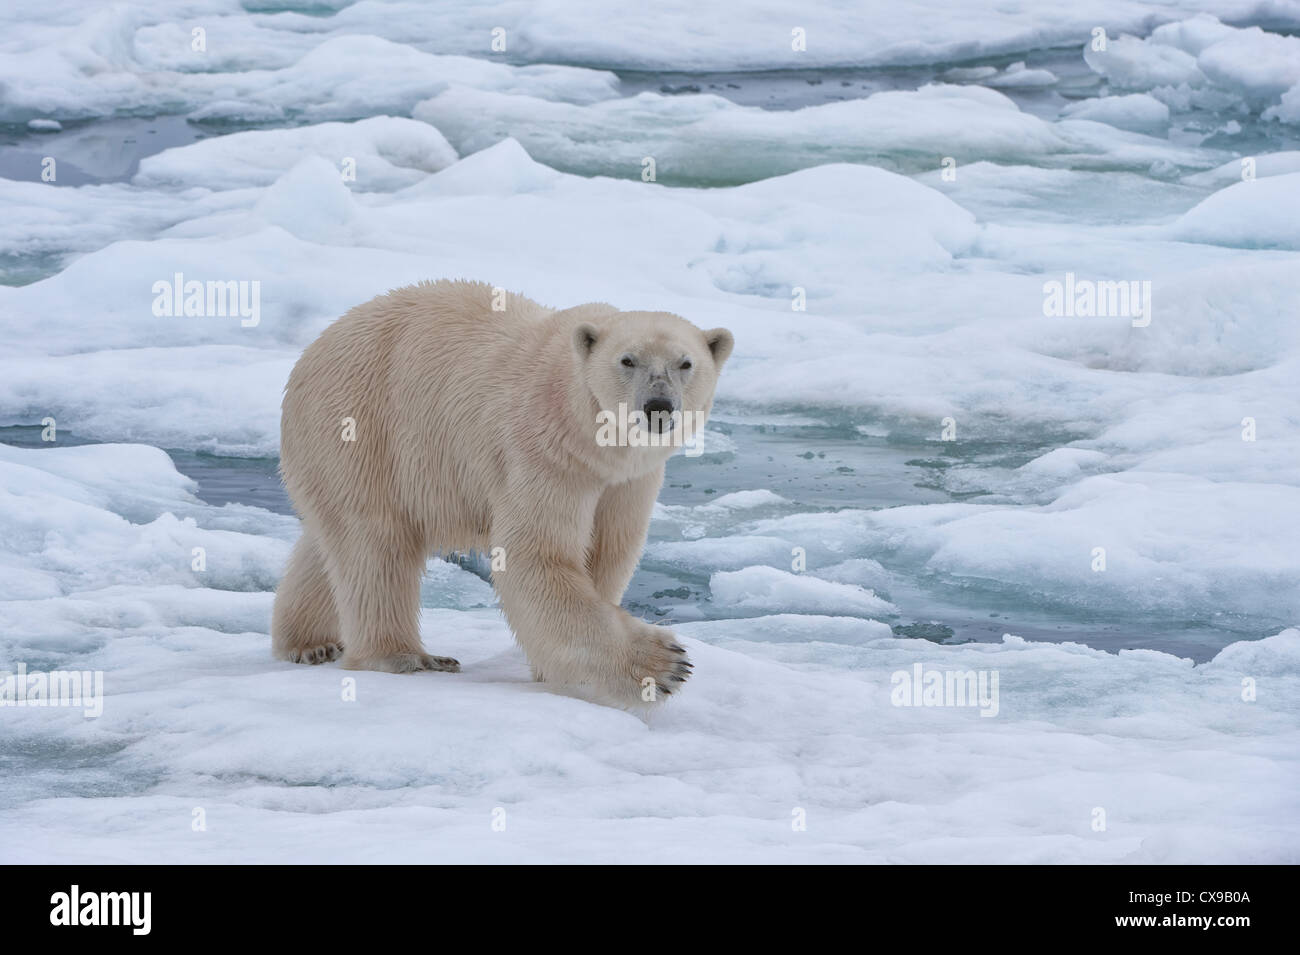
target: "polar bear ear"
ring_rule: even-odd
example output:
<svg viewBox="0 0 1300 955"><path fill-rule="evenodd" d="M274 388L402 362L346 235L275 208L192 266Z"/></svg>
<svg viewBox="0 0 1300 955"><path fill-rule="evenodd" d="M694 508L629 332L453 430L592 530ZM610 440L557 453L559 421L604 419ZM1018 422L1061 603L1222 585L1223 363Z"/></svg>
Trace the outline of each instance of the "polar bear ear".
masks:
<svg viewBox="0 0 1300 955"><path fill-rule="evenodd" d="M720 368L732 352L734 345L734 338L731 332L723 328L716 328L703 332L705 339L716 366Z"/></svg>
<svg viewBox="0 0 1300 955"><path fill-rule="evenodd" d="M597 329L591 323L581 323L573 330L573 339L574 347L580 357L585 358L589 356L598 339Z"/></svg>

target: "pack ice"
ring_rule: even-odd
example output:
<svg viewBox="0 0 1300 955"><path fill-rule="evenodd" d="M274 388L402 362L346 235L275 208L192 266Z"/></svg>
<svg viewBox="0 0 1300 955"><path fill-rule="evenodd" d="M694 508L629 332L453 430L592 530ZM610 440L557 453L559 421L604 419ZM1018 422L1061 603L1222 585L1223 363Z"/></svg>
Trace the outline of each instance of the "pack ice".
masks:
<svg viewBox="0 0 1300 955"><path fill-rule="evenodd" d="M1294 862L1300 854L1300 545L1300 334L1295 318L1300 295L1300 6L1251 0L1089 0L1061 9L989 1L863 8L753 0L742 16L675 1L611 11L590 2L419 4L148 4L133 2L0 12L0 118L16 141L0 157L0 767L0 861L29 862ZM673 625L698 674L678 698L648 714L600 707L532 681L486 583L467 560L431 558L422 594L422 632L464 672L402 676L272 662L267 631L273 594L298 520L262 497L218 503L186 470L274 465L282 387L299 352L344 310L392 287L443 275L482 279L557 306L598 299L731 328L738 338L701 457L674 459L638 577L637 609ZM785 108L757 107L729 89L631 91L627 71L848 70L898 70L896 86ZM42 158L107 169L101 130L130 129L170 116L196 136L80 185L40 178ZM228 314L154 314L154 284L178 275L201 282L259 282L259 322ZM16 698L18 670L103 674L102 715ZM1150 324L1099 306L1116 282L1150 283ZM1094 291L1092 312L1045 314L1046 284Z"/></svg>

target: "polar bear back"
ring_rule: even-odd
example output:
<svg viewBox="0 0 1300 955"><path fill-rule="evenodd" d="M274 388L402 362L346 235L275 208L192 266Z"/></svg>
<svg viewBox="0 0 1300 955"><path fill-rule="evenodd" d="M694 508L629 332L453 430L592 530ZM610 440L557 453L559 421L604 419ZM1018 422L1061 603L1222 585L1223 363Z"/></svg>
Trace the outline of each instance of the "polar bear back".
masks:
<svg viewBox="0 0 1300 955"><path fill-rule="evenodd" d="M582 320L617 311L606 305L589 305L559 313L524 297L480 283L442 280L401 288L348 311L307 348L290 376L283 403L281 471L293 499L308 519L329 520L343 511L410 528L412 534L439 541L447 549L478 549L488 544L493 501L503 493L508 451L545 455L547 446L573 442L572 422L566 414L572 386L569 328Z"/></svg>

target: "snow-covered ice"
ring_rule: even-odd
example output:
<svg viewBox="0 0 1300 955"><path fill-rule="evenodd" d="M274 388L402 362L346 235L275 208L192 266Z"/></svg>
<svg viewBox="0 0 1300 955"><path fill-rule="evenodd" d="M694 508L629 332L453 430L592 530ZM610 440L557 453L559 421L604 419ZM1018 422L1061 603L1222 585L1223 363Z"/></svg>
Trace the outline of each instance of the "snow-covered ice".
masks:
<svg viewBox="0 0 1300 955"><path fill-rule="evenodd" d="M1257 26L1239 29L1226 25L1210 14L1202 14L1191 19L1162 25L1144 39L1124 34L1100 49L1085 46L1085 61L1117 89L1150 90L1158 97L1173 100L1188 96L1201 96L1206 90L1239 98L1245 104L1277 107L1282 96L1300 85L1300 38L1266 31Z"/></svg>
<svg viewBox="0 0 1300 955"><path fill-rule="evenodd" d="M104 713L95 720L66 708L3 710L5 777L0 832L6 862L558 861L1139 862L1294 860L1300 630L1228 647L1205 665L1146 650L1109 654L1074 644L1004 642L946 647L897 637L873 620L795 612L679 626L700 671L689 692L649 720L561 696L532 681L496 610L448 609L482 582L447 563L430 575L446 587L421 623L440 649L462 659L463 673L408 676L295 667L268 659L265 629L274 577L296 523L253 508L204 506L162 453L139 445L2 451L4 563L29 575L0 605L0 635L8 653L36 667L105 671ZM926 671L997 672L997 716L985 719L975 707L895 706L898 680L919 665ZM208 571L186 578L192 545L208 548ZM1258 702L1242 703L1242 680L1259 684ZM356 701L342 702L344 675L356 679ZM1097 809L1105 811L1105 831L1094 830Z"/></svg>
<svg viewBox="0 0 1300 955"><path fill-rule="evenodd" d="M1208 197L1180 218L1172 227L1173 235L1182 239L1256 248L1279 248L1300 250L1300 171L1249 181L1238 182Z"/></svg>
<svg viewBox="0 0 1300 955"><path fill-rule="evenodd" d="M103 715L88 720L78 708L0 708L0 860L31 861L393 861L1294 862L1300 854L1300 543L1300 39L1300 4L1285 0L798 4L750 0L744 15L677 1L615 10L583 0L435 5L367 0L297 9L214 0L87 7L69 0L0 16L0 307L0 669L103 671ZM235 463L273 474L282 387L300 350L344 310L391 287L444 275L481 279L559 306L590 300L674 312L737 335L701 455L673 459L629 607L675 627L697 665L686 691L650 715L603 708L533 683L473 559L431 559L422 592L425 643L462 660L463 673L398 676L272 662L267 637L273 591L299 525L274 492L248 490ZM997 675L996 706L908 706L898 686L922 672ZM735 94L774 80L713 71L815 70L817 101L757 106ZM255 313L184 306L188 282L240 285ZM41 179L44 156L97 177ZM202 481L218 472L235 485L218 506ZM626 70L683 72L639 87ZM1051 314L1050 289L1071 289L1070 311Z"/></svg>
<svg viewBox="0 0 1300 955"><path fill-rule="evenodd" d="M217 191L272 184L289 168L312 154L335 163L341 156L363 172L357 181L361 189L388 191L421 182L427 173L439 171L455 162L458 155L435 127L406 118L373 117L352 123L324 123L289 129L253 130L202 140L186 148L168 150L143 160L133 182L146 187L200 186Z"/></svg>
<svg viewBox="0 0 1300 955"><path fill-rule="evenodd" d="M1067 106L1062 112L1064 116L1077 119L1092 120L1108 124L1115 127L1140 132L1162 131L1168 128L1170 112L1168 107L1155 98L1142 93L1082 100Z"/></svg>

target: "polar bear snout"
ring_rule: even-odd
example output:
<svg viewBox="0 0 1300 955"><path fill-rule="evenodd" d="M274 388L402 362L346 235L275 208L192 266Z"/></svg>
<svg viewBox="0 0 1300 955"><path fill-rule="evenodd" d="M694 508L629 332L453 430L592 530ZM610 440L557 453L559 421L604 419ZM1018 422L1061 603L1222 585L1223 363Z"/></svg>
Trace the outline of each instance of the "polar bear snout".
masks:
<svg viewBox="0 0 1300 955"><path fill-rule="evenodd" d="M674 426L673 412L676 410L673 402L665 398L656 397L648 400L644 403L642 411L651 430L657 433L665 433L671 431Z"/></svg>

